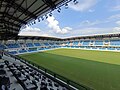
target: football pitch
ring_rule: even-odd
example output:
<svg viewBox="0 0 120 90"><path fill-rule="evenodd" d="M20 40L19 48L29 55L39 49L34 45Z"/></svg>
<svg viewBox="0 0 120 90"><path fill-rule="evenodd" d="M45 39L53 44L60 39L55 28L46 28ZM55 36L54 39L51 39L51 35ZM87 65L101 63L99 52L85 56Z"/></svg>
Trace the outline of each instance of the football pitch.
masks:
<svg viewBox="0 0 120 90"><path fill-rule="evenodd" d="M81 84L81 83L89 87L91 87L97 90L120 90L120 52L116 52L98 51L85 50L75 49L58 49L54 50L51 50L42 52L19 55L22 57L43 67L52 71L73 81L77 83Z"/></svg>

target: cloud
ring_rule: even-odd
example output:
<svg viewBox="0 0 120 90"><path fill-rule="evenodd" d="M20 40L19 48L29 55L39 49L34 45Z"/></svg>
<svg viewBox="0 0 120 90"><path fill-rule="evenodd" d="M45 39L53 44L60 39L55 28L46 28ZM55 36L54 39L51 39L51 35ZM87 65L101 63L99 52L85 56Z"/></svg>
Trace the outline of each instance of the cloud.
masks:
<svg viewBox="0 0 120 90"><path fill-rule="evenodd" d="M79 36L80 34L80 36L83 35L88 35L101 34L112 32L112 29L108 28L101 28L89 27L91 28L87 28L79 29L74 32L71 33L76 34Z"/></svg>
<svg viewBox="0 0 120 90"><path fill-rule="evenodd" d="M21 36L40 36L55 37L63 38L70 37L82 36L95 35L103 34L116 33L120 33L120 26L112 28L97 28L93 27L83 28L73 30L72 28L72 31L70 27L66 27L62 29L66 29L62 31L64 31L64 33L68 31L65 30L69 30L67 29L71 30L69 33L65 34L60 34L52 32L50 34L49 30L48 32L44 32L43 30L43 32L38 28L27 27L26 29L20 30L22 31L18 34ZM115 23L119 24L119 20L118 22Z"/></svg>
<svg viewBox="0 0 120 90"><path fill-rule="evenodd" d="M88 11L92 13L92 12L96 11L93 9L89 9Z"/></svg>
<svg viewBox="0 0 120 90"><path fill-rule="evenodd" d="M110 11L119 11L120 9L120 0L114 0L114 2L110 2L113 4L110 5L114 5L110 8Z"/></svg>
<svg viewBox="0 0 120 90"><path fill-rule="evenodd" d="M77 37L82 36L87 36L98 35L109 34L116 33L120 33L120 27L116 28L99 28L91 27L89 28L85 28L77 29L73 31L71 31L69 35L64 37L64 38L67 37L76 37L79 36Z"/></svg>
<svg viewBox="0 0 120 90"><path fill-rule="evenodd" d="M55 36L50 34L49 32L45 32L38 28L34 28L29 26L28 28L28 26L24 29L22 29L18 35L21 36L40 36L51 37L55 37Z"/></svg>
<svg viewBox="0 0 120 90"><path fill-rule="evenodd" d="M111 11L119 11L120 9L120 5L119 5L112 7Z"/></svg>
<svg viewBox="0 0 120 90"><path fill-rule="evenodd" d="M41 30L38 28L34 28L26 26L26 28L21 30L19 34L19 35L28 36L41 36Z"/></svg>
<svg viewBox="0 0 120 90"><path fill-rule="evenodd" d="M59 22L52 16L53 17L48 17L47 20L48 27L55 31L55 33L64 34L69 33L70 29L71 30L73 29L69 27L65 27L61 29L59 25Z"/></svg>
<svg viewBox="0 0 120 90"><path fill-rule="evenodd" d="M92 35L96 34L94 35L101 34L107 34L111 33L109 34L116 33L120 33L120 21L116 21L118 18L119 16L120 18L119 14L115 15L114 15L109 18L111 21L114 20L117 22L113 22L115 23L119 26L113 27L108 27L104 28L93 26L97 24L101 24L102 23L103 24L109 22L107 21L94 21L92 22L88 20L86 20L80 23L81 26L84 26L79 29L77 29L73 32L72 30L71 35L73 36L77 36L88 35Z"/></svg>
<svg viewBox="0 0 120 90"><path fill-rule="evenodd" d="M96 4L98 0L78 0L80 2L76 5L73 5L75 4L71 2L69 6L71 8L76 11L80 11L81 12L89 10L90 11L94 11L90 9L95 5L96 5Z"/></svg>
<svg viewBox="0 0 120 90"><path fill-rule="evenodd" d="M88 20L84 20L86 21L82 21L80 24L81 27L90 26L91 26L101 23L101 22L97 20L93 22L92 22Z"/></svg>
<svg viewBox="0 0 120 90"><path fill-rule="evenodd" d="M48 17L47 22L44 24L47 24L46 30L42 30L39 28L34 28L34 25L33 27L29 26L30 27L26 26L26 28L22 29L21 30L19 33L20 36L42 36L53 37L57 36L55 37L59 37L59 36L68 34L72 29L72 28L65 26L67 27L60 28L59 23L52 15L52 17Z"/></svg>
<svg viewBox="0 0 120 90"><path fill-rule="evenodd" d="M115 27L113 30L113 32L120 33L120 27Z"/></svg>
<svg viewBox="0 0 120 90"><path fill-rule="evenodd" d="M116 21L116 24L119 25L120 25L120 21Z"/></svg>
<svg viewBox="0 0 120 90"><path fill-rule="evenodd" d="M115 20L120 19L120 14L116 14L111 16L107 19L110 20Z"/></svg>
<svg viewBox="0 0 120 90"><path fill-rule="evenodd" d="M114 23L118 24L117 23L116 21L120 20L120 14L114 14L110 16L102 21L100 22L103 23L111 23L116 24Z"/></svg>
<svg viewBox="0 0 120 90"><path fill-rule="evenodd" d="M120 21L116 21L116 24L119 25L113 28L113 32L117 32L120 33Z"/></svg>

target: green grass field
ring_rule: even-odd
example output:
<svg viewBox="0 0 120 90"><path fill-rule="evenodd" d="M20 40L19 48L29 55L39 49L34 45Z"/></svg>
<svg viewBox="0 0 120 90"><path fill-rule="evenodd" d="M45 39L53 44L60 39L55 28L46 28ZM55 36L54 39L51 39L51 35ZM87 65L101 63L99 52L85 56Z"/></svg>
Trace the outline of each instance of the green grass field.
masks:
<svg viewBox="0 0 120 90"><path fill-rule="evenodd" d="M120 53L118 52L109 52L97 51L93 51L73 49L55 49L57 50L53 50L36 53L28 54L19 55L22 57L33 62L50 70L71 80L81 84L81 83L89 87L91 87L97 90L120 90Z"/></svg>

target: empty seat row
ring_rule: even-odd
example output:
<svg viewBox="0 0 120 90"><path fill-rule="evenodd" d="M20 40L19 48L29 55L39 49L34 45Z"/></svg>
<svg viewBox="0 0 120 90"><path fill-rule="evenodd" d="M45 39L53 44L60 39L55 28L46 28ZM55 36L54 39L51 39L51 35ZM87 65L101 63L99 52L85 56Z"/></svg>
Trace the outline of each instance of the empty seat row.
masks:
<svg viewBox="0 0 120 90"><path fill-rule="evenodd" d="M16 78L21 85L25 90L37 90L39 87L39 90L68 90L64 87L63 87L56 82L53 81L37 71L30 67L26 65L19 64L8 62L10 61L5 61L5 63L10 70Z"/></svg>
<svg viewBox="0 0 120 90"><path fill-rule="evenodd" d="M3 63L1 64L0 62L0 90L9 90L10 86L10 80L6 73L5 69L4 68L4 64Z"/></svg>
<svg viewBox="0 0 120 90"><path fill-rule="evenodd" d="M20 48L20 46L16 43L14 44L6 44L7 48Z"/></svg>

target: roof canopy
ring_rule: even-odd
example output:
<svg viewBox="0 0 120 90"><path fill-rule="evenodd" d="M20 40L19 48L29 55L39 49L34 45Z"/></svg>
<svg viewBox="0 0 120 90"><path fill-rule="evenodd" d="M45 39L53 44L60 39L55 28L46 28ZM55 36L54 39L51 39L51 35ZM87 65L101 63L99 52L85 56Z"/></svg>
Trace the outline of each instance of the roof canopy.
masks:
<svg viewBox="0 0 120 90"><path fill-rule="evenodd" d="M21 27L25 25L32 20L34 20L46 13L51 12L51 11L68 2L72 0L0 0L0 40L1 38L3 39L7 39L5 38L10 39L8 38L16 37L18 34Z"/></svg>
<svg viewBox="0 0 120 90"><path fill-rule="evenodd" d="M20 39L25 40L29 39L34 40L50 40L61 41L74 40L85 39L83 40L94 39L100 39L98 40L105 39L109 39L107 38L111 39L109 38L114 39L118 39L119 38L120 40L120 33L116 34L107 34L99 35L85 36L77 37L63 38L65 39L61 38L52 37L38 36L18 36L7 39L8 38L4 39L3 38L1 39L0 40L19 40Z"/></svg>

